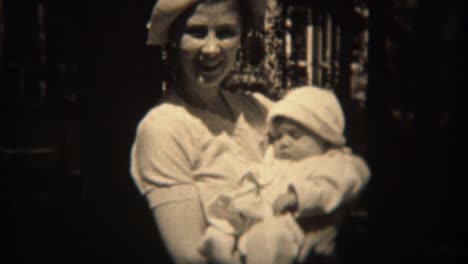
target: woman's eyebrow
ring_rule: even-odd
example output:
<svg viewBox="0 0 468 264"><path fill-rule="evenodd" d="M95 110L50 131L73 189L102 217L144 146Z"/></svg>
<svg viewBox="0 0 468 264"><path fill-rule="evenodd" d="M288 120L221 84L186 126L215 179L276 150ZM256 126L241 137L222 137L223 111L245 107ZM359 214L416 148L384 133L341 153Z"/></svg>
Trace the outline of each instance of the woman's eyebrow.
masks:
<svg viewBox="0 0 468 264"><path fill-rule="evenodd" d="M214 26L217 28L234 28L238 25L234 22L230 23L231 22L226 22L222 21L224 22L216 25ZM191 21L187 23L187 27L206 27L209 26L205 23L201 21Z"/></svg>
<svg viewBox="0 0 468 264"><path fill-rule="evenodd" d="M206 27L206 23L205 23L202 21L190 21L187 23L187 27Z"/></svg>
<svg viewBox="0 0 468 264"><path fill-rule="evenodd" d="M191 18L187 21L187 25L201 25L199 26L207 25L209 23L209 19L204 17L196 16Z"/></svg>
<svg viewBox="0 0 468 264"><path fill-rule="evenodd" d="M230 26L237 26L239 24L237 20L235 19L228 19L230 18L226 19L219 23L219 25Z"/></svg>
<svg viewBox="0 0 468 264"><path fill-rule="evenodd" d="M236 28L237 24L235 23L229 23L223 22L223 23L216 26L218 28Z"/></svg>

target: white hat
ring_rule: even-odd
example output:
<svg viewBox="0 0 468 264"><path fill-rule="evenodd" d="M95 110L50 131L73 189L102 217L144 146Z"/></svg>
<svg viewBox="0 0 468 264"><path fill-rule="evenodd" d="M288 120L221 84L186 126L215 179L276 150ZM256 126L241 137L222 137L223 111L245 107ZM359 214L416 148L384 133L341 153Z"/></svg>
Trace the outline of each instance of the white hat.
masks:
<svg viewBox="0 0 468 264"><path fill-rule="evenodd" d="M149 45L164 46L168 41L170 27L177 17L182 14L185 10L201 0L157 0L153 8L150 20L147 24L148 33L147 44ZM263 16L267 6L266 0L246 0L247 3L252 11L254 26L260 28L263 20Z"/></svg>
<svg viewBox="0 0 468 264"><path fill-rule="evenodd" d="M346 140L343 134L344 133L345 121L342 109L336 97L332 91L327 90L311 86L304 86L292 90L281 100L272 107L268 115L267 122L271 130L273 120L278 117L284 117L292 120L302 125L327 141L337 146L345 146Z"/></svg>

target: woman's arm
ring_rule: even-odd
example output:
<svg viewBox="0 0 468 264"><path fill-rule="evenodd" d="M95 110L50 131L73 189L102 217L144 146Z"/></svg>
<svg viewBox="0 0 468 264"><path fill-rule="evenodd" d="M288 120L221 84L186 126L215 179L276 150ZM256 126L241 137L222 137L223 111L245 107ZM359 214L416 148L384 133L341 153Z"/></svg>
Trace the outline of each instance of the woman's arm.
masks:
<svg viewBox="0 0 468 264"><path fill-rule="evenodd" d="M153 214L162 238L170 254L175 262L180 264L189 263L208 263L198 250L198 246L206 228L206 224L199 201L195 199L187 200L164 204L153 209Z"/></svg>
<svg viewBox="0 0 468 264"><path fill-rule="evenodd" d="M153 209L153 214L161 234L161 236L174 262L178 264L191 264L208 263L209 259L205 258L200 252L200 244L205 233L207 226L201 208L200 201L191 199L179 202L162 205ZM223 255L223 263L236 264L241 263L239 254L235 251L230 258L228 255ZM218 250L225 251L223 243L213 247ZM226 252L232 250L230 247Z"/></svg>
<svg viewBox="0 0 468 264"><path fill-rule="evenodd" d="M193 150L194 146L190 132L185 126L186 122L180 121L180 115L169 106L164 106L152 110L142 121L139 125L132 151L132 175L141 192L145 196L152 211L162 239L170 255L175 263L206 263L205 259L198 253L197 247L203 234L206 225L197 191L194 185L191 173L191 159L194 155Z"/></svg>

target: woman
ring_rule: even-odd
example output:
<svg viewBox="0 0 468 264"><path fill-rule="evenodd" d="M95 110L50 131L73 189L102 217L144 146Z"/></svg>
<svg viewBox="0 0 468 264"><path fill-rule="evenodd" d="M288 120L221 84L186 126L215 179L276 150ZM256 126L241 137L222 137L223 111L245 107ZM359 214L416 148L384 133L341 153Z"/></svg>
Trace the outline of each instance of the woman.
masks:
<svg viewBox="0 0 468 264"><path fill-rule="evenodd" d="M220 89L221 85L234 67L241 44L241 40L250 26L260 28L266 1L253 0L160 0L155 5L149 25L148 44L164 47L168 50L168 63L172 71L173 79L165 96L157 106L150 110L139 124L132 152L132 175L139 189L146 198L152 210L163 240L170 254L176 263L207 263L211 257L201 255L198 246L207 226L202 203L217 194L227 183L240 177L248 166L261 161L265 150L262 144L265 132L265 119L270 101L258 93L248 93L243 91L231 92ZM238 255L235 251L229 263L241 263ZM222 247L214 250L227 250Z"/></svg>

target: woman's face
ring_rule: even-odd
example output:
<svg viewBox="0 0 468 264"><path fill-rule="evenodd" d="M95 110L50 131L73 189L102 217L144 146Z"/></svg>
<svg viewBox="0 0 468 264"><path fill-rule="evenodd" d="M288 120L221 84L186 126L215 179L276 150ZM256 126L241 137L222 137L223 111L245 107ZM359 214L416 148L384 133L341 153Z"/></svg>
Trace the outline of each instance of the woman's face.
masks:
<svg viewBox="0 0 468 264"><path fill-rule="evenodd" d="M202 85L205 87L216 87L220 84L233 68L236 61L237 50L239 49L241 36L241 18L239 14L238 4L236 0L228 0L211 3L202 2L197 5L192 15L187 19L182 32L179 44L178 55L181 77L185 79L189 83Z"/></svg>

